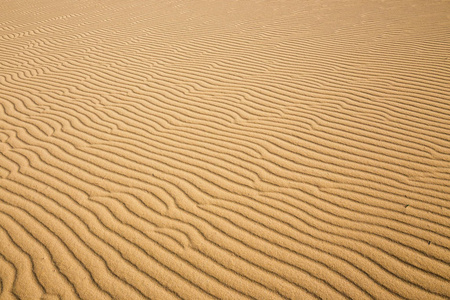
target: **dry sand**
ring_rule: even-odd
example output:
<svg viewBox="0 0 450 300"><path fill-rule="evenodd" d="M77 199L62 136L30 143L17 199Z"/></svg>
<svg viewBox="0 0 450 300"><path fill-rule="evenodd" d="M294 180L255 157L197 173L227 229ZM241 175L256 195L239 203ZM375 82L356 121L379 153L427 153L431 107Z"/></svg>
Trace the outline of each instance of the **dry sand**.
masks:
<svg viewBox="0 0 450 300"><path fill-rule="evenodd" d="M82 0L1 0L0 13L0 299L173 299L242 299L345 299L449 299L450 291L450 1L226 0Z"/></svg>

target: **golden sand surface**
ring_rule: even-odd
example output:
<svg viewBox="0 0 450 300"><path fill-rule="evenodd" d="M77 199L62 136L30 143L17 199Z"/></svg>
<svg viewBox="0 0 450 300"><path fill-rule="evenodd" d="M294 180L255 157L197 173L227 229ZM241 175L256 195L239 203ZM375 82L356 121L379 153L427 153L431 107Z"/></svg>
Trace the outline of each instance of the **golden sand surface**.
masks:
<svg viewBox="0 0 450 300"><path fill-rule="evenodd" d="M78 0L1 0L0 5L0 299L449 299L450 291L450 1L388 0Z"/></svg>

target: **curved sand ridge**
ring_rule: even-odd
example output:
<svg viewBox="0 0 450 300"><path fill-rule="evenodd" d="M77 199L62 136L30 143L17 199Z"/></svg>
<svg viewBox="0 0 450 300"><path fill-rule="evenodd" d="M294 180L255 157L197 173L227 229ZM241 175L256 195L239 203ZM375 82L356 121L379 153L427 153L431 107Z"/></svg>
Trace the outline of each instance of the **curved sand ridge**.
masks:
<svg viewBox="0 0 450 300"><path fill-rule="evenodd" d="M179 1L114 0L106 1L4 1L0 4L0 299L109 299L175 298L334 299L444 299L450 297L450 187L450 25L447 1Z"/></svg>

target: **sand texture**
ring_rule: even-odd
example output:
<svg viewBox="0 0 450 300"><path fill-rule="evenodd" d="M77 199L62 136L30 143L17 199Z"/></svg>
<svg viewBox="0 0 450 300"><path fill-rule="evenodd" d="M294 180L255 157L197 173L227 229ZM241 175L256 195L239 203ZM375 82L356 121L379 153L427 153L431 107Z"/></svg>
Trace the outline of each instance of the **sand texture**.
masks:
<svg viewBox="0 0 450 300"><path fill-rule="evenodd" d="M450 299L450 1L378 0L79 0L1 0L0 5L0 299Z"/></svg>

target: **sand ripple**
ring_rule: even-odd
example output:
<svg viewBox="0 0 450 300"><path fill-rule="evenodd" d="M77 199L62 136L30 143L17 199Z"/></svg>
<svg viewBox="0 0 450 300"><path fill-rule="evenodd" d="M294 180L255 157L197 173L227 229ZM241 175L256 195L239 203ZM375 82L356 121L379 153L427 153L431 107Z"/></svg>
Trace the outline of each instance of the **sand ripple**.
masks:
<svg viewBox="0 0 450 300"><path fill-rule="evenodd" d="M0 299L212 299L299 299L445 299L450 297L450 29L449 1L320 1L316 0L254 1L184 0L162 1L126 0L93 1L5 0L0 2Z"/></svg>

